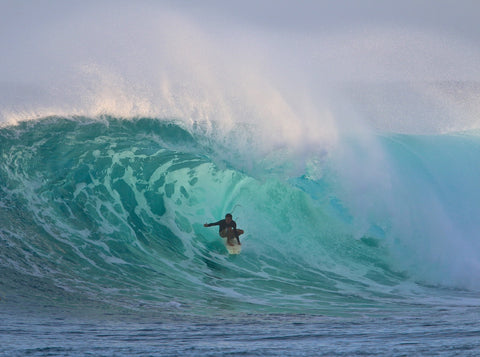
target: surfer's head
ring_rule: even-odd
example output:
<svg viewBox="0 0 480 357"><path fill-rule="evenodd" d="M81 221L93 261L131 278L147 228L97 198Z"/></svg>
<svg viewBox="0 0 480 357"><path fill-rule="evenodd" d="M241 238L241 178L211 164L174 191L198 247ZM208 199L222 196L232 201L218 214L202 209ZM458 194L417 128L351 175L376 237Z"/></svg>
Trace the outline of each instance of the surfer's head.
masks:
<svg viewBox="0 0 480 357"><path fill-rule="evenodd" d="M228 224L232 219L232 215L229 213L228 212L225 216L225 220L227 221Z"/></svg>

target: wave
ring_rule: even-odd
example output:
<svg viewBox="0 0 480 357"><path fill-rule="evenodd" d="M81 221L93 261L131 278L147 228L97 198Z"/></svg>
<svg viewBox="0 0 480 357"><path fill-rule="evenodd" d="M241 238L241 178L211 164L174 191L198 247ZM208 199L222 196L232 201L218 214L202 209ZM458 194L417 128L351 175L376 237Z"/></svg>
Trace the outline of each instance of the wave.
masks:
<svg viewBox="0 0 480 357"><path fill-rule="evenodd" d="M298 151L255 156L255 146L229 146L230 141L198 128L190 128L174 120L151 118L127 119L103 116L99 118L77 117L50 117L0 128L0 211L2 248L0 266L5 280L3 293L70 301L85 300L128 306L190 307L200 309L238 309L246 311L324 311L349 306L398 302L430 285L468 289L478 289L479 246L478 239L479 194L476 188L480 174L480 136L475 132L434 136L378 135L367 144L353 137L342 138L334 151L313 157ZM229 257L214 228L203 228L203 223L217 220L231 211L239 227L246 231L241 256ZM248 163L247 157L255 157L256 163Z"/></svg>

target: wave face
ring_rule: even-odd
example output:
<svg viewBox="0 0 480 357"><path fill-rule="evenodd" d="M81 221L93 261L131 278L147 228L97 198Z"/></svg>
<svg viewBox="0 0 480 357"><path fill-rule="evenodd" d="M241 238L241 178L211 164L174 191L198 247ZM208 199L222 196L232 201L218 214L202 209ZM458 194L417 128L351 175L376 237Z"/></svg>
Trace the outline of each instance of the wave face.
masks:
<svg viewBox="0 0 480 357"><path fill-rule="evenodd" d="M345 138L334 154L304 166L302 174L292 175L281 168L293 166L285 162L274 170L264 161L248 168L226 156L222 145L215 145L212 137L186 128L175 121L150 118L128 120L110 117L99 119L51 117L0 128L0 212L2 249L0 259L4 295L25 296L29 299L47 298L66 303L85 301L138 308L157 305L162 308L231 309L250 311L335 311L340 306L364 306L370 304L396 303L431 286L477 289L480 261L478 227L480 193L477 188L480 171L480 137L474 133L427 136L391 135L374 137L375 151L366 151L352 138ZM215 228L204 228L203 223L216 221L231 211L238 226L246 231L242 255L229 257Z"/></svg>

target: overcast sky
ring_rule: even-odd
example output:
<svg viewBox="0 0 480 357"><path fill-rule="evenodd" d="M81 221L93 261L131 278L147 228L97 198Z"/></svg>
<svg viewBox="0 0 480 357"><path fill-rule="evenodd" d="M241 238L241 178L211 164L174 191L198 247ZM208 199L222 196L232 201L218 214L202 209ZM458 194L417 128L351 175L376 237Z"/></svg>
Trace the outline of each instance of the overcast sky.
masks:
<svg viewBox="0 0 480 357"><path fill-rule="evenodd" d="M171 7L196 16L206 16L212 21L219 23L227 23L246 24L269 29L273 31L322 31L341 28L353 28L364 26L413 26L423 29L429 29L449 32L479 40L480 28L477 17L480 12L480 2L476 0L408 0L404 1L384 0L336 0L324 1L320 0L302 1L271 0L221 1L176 1L172 0L167 2Z"/></svg>
<svg viewBox="0 0 480 357"><path fill-rule="evenodd" d="M480 80L480 0L333 0L329 1L245 0L238 1L212 0L131 0L106 1L98 0L67 1L61 0L0 0L0 92L0 104L18 100L24 103L27 99L48 96L52 102L74 101L81 97L101 96L97 89L108 87L110 98L102 97L106 103L119 87L136 88L133 94L138 94L140 89L150 101L161 96L165 79L185 85L191 78L192 92L224 93L233 90L227 86L244 86L246 78L254 80L246 86L253 88L269 87L290 99L309 86L333 82L351 81L382 82L407 81ZM88 86L97 88L95 93L84 90Z"/></svg>
<svg viewBox="0 0 480 357"><path fill-rule="evenodd" d="M477 65L480 55L480 0L333 0L329 1L257 0L228 1L158 0L115 1L89 0L76 1L44 0L29 1L15 0L0 0L0 81L14 81L21 78L32 77L56 69L60 74L62 69L66 70L66 64L109 61L113 63L126 54L136 52L152 58L159 52L167 53L172 48L161 47L160 38L177 38L176 50L183 45L185 57L196 46L207 47L207 42L217 49L217 56L228 55L235 51L247 61L256 55L260 60L268 52L272 54L269 63L276 62L293 70L307 68L311 72L315 66L321 69L340 62L342 68L337 71L354 78L362 73L358 66L374 66L379 69L390 64L389 73L378 74L377 77L402 77L408 72L401 64L406 62L411 76L430 78L436 73L463 80L480 77L480 71ZM130 61L129 67L146 65ZM172 15L182 19L169 21ZM359 60L347 63L353 57Z"/></svg>
<svg viewBox="0 0 480 357"><path fill-rule="evenodd" d="M422 29L429 29L452 33L475 40L480 40L480 29L478 18L480 11L480 1L471 0L328 0L295 1L291 0L244 0L240 1L206 0L199 1L173 0L160 1L156 0L117 1L87 0L79 1L39 0L35 1L19 0L0 0L0 12L2 37L9 37L12 41L26 29L50 23L61 23L63 18L73 17L91 7L108 8L113 12L123 7L169 8L215 26L220 30L224 27L232 24L242 26L253 26L274 31L283 31L316 32L341 28L355 28L363 26L412 26Z"/></svg>
<svg viewBox="0 0 480 357"><path fill-rule="evenodd" d="M373 0L290 1L282 0L244 0L240 1L206 0L201 1L171 0L160 1L154 0L119 1L85 0L80 1L38 0L34 1L10 0L0 0L0 44L3 53L2 57L8 61L15 57L21 62L31 47L39 46L39 42L46 40L40 36L49 30L48 37L61 37L73 23L84 27L87 33L90 27L95 27L98 32L111 30L115 25L119 37L128 37L128 31L147 31L144 23L155 23L155 16L170 10L189 19L203 29L220 36L231 31L240 31L276 34L278 36L292 35L305 36L327 35L342 32L359 32L369 28L400 29L433 33L439 37L448 36L464 41L471 47L480 46L480 27L478 17L480 13L480 0L409 0L405 1ZM80 32L73 35L81 38L72 38L81 47L84 43ZM114 18L120 18L119 22L115 24ZM148 13L150 18L141 20ZM104 28L100 27L102 22L106 22ZM132 22L128 23L128 17L132 17Z"/></svg>

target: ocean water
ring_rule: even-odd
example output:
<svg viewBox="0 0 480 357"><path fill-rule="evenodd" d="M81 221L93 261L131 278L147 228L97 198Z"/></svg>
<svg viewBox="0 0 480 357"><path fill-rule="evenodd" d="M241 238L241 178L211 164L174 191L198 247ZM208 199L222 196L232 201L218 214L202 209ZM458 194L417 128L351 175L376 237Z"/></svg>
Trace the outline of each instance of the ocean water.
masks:
<svg viewBox="0 0 480 357"><path fill-rule="evenodd" d="M476 356L480 354L480 82L477 7L473 2L422 4L414 1L390 2L270 2L94 1L72 2L49 0L31 3L0 1L0 335L0 356L443 356ZM221 219L229 212L244 231L241 255L229 256L215 227L205 228L203 224Z"/></svg>
<svg viewBox="0 0 480 357"><path fill-rule="evenodd" d="M4 355L311 355L476 355L480 349L479 299L478 182L480 175L480 136L475 132L424 136L391 134L375 136L375 149L381 150L387 163L371 182L370 167L340 166L366 154L349 138L341 154L322 156L304 166L302 175L292 176L293 171L280 161L272 168L262 162L246 167L222 154L224 147L211 142L213 137L188 130L179 121L154 118L126 119L106 116L99 118L77 117L49 117L0 128L1 267L2 275L0 290L2 318L0 353ZM239 256L229 256L215 228L203 228L203 224L220 218L229 211L246 234L242 236L243 250Z"/></svg>

